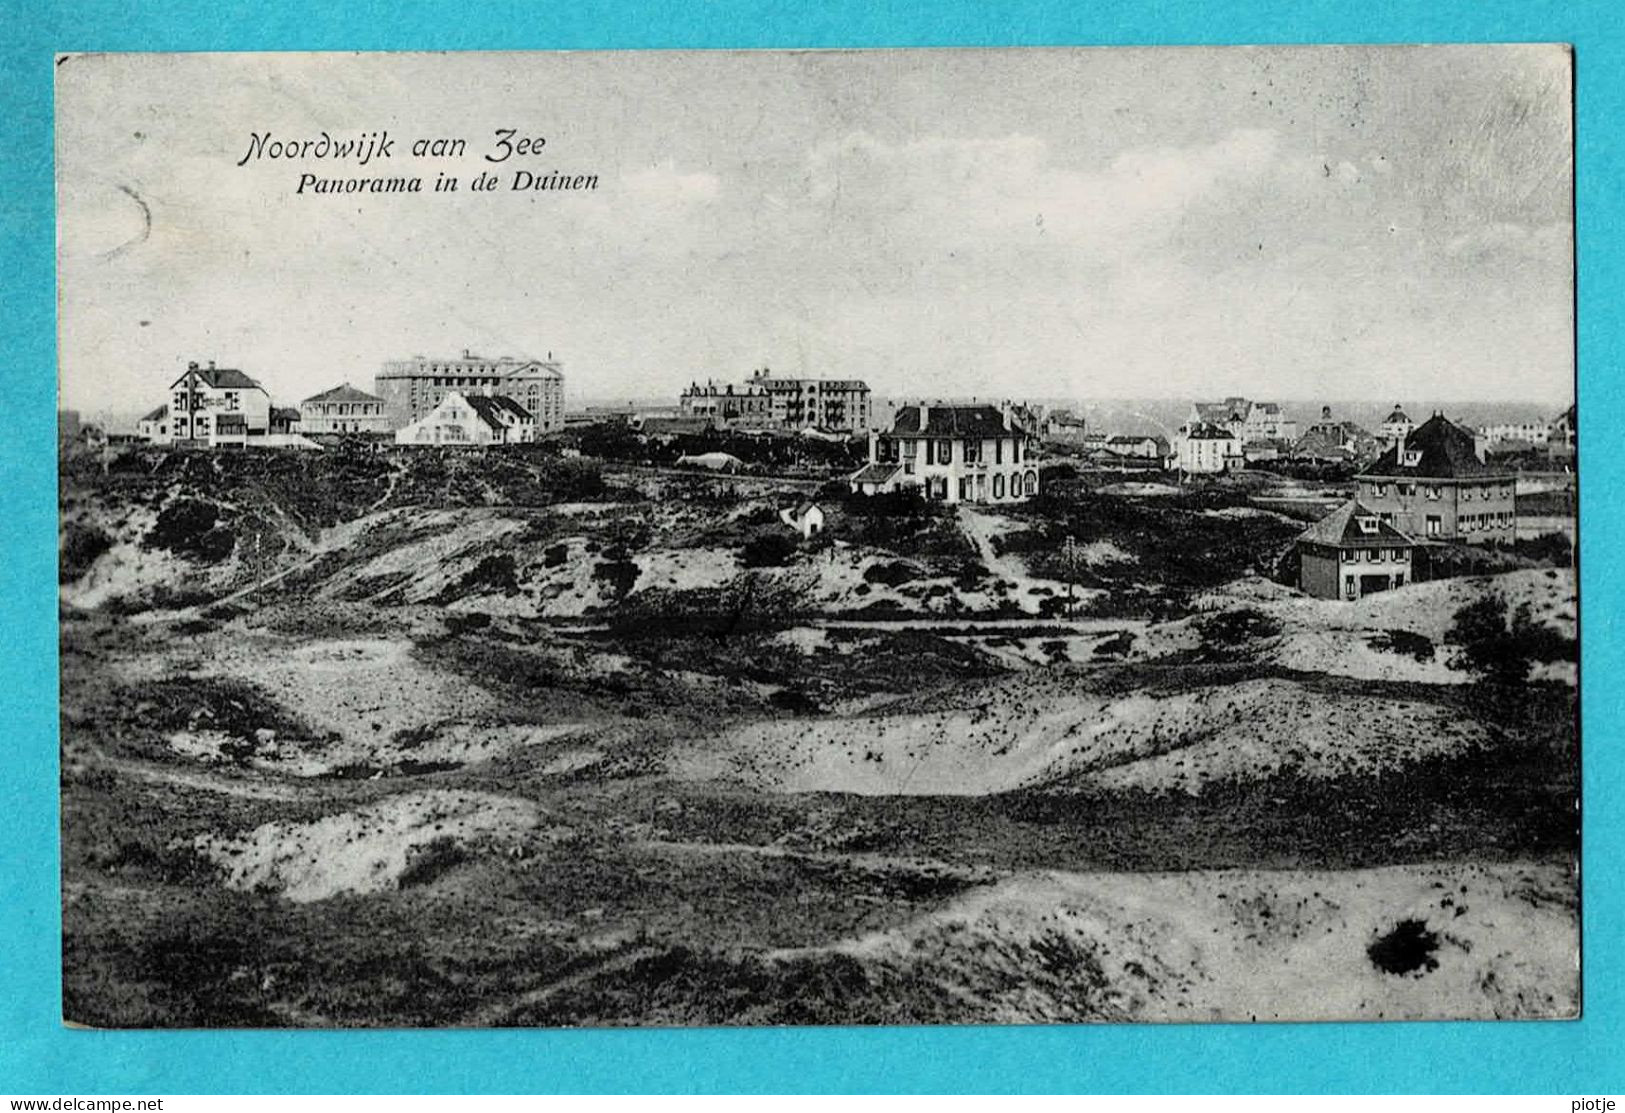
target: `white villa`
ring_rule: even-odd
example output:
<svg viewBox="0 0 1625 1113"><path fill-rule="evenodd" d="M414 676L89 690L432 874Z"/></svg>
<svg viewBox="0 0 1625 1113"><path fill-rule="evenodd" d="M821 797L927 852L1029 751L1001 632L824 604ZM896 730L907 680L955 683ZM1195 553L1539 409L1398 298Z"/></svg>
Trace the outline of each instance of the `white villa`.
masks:
<svg viewBox="0 0 1625 1113"><path fill-rule="evenodd" d="M870 435L869 464L848 478L852 491L873 495L907 486L920 487L926 498L952 503L1021 501L1039 491L1038 465L1032 457L1033 434L1014 419L1009 406L923 404L900 407L890 430Z"/></svg>
<svg viewBox="0 0 1625 1113"><path fill-rule="evenodd" d="M186 372L170 385L170 401L143 416L138 423L138 433L155 444L215 445L222 443L243 443L250 438L263 438L271 432L272 408L270 396L260 384L239 369L217 368L212 360L205 366L190 362Z"/></svg>
<svg viewBox="0 0 1625 1113"><path fill-rule="evenodd" d="M363 433L389 433L393 427L383 399L354 387L347 382L300 402L299 412L301 432L310 434Z"/></svg>
<svg viewBox="0 0 1625 1113"><path fill-rule="evenodd" d="M1180 428L1174 439L1174 458L1177 469L1184 474L1216 474L1245 467L1245 457L1241 439L1225 426L1206 422L1192 422Z"/></svg>

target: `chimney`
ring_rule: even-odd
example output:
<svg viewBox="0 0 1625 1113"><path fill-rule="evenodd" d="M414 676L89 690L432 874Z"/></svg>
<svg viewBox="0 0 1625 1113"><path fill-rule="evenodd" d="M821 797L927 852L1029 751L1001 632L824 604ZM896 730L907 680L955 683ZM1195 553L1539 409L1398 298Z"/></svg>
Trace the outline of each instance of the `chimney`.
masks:
<svg viewBox="0 0 1625 1113"><path fill-rule="evenodd" d="M215 361L212 359L208 361L208 369L214 370L216 366Z"/></svg>
<svg viewBox="0 0 1625 1113"><path fill-rule="evenodd" d="M199 365L197 361L189 361L188 366L188 371L195 371L199 369Z"/></svg>
<svg viewBox="0 0 1625 1113"><path fill-rule="evenodd" d="M923 398L919 405L919 428L922 433L927 429L930 410L929 406Z"/></svg>

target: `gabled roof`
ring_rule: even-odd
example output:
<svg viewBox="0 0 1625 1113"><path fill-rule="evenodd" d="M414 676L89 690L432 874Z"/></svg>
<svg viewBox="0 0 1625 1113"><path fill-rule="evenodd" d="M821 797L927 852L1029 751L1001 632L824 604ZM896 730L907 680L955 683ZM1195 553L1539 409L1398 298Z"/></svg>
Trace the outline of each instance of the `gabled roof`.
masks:
<svg viewBox="0 0 1625 1113"><path fill-rule="evenodd" d="M499 395L468 395L464 398L480 419L493 428L499 429L515 420L522 423L533 421L532 415L522 406L510 397Z"/></svg>
<svg viewBox="0 0 1625 1113"><path fill-rule="evenodd" d="M306 399L302 404L322 402L367 402L382 403L383 399L354 387L347 382Z"/></svg>
<svg viewBox="0 0 1625 1113"><path fill-rule="evenodd" d="M1508 475L1504 470L1487 465L1477 456L1474 435L1438 413L1405 436L1403 443L1389 448L1362 474L1412 478L1447 478ZM1408 465L1403 462L1413 453L1420 454L1415 464Z"/></svg>
<svg viewBox="0 0 1625 1113"><path fill-rule="evenodd" d="M902 470L902 464L874 462L867 465L849 477L849 482L882 484L889 481Z"/></svg>
<svg viewBox="0 0 1625 1113"><path fill-rule="evenodd" d="M1140 444L1149 441L1155 442L1158 438L1148 434L1144 435L1114 435L1109 437L1107 443L1110 444Z"/></svg>
<svg viewBox="0 0 1625 1113"><path fill-rule="evenodd" d="M1014 433L1025 433L1025 429L1012 419L1007 427L1004 414L995 406L979 404L965 405L932 405L924 406L925 418L922 428L922 407L917 405L900 407L890 432L896 434L935 437L996 437Z"/></svg>
<svg viewBox="0 0 1625 1113"><path fill-rule="evenodd" d="M1414 540L1390 524L1382 521L1376 513L1355 500L1349 500L1311 526L1298 536L1298 541L1337 546L1345 544L1377 545L1390 547L1414 545ZM1359 526L1362 517L1376 524L1374 532L1367 532Z"/></svg>
<svg viewBox="0 0 1625 1113"><path fill-rule="evenodd" d="M1200 422L1222 424L1233 421L1240 421L1244 419L1249 404L1245 399L1232 398L1219 402L1195 402L1193 406Z"/></svg>
<svg viewBox="0 0 1625 1113"><path fill-rule="evenodd" d="M1222 425L1203 421L1191 424L1185 427L1183 434L1187 440L1234 440L1234 435Z"/></svg>
<svg viewBox="0 0 1625 1113"><path fill-rule="evenodd" d="M154 421L160 421L167 418L169 411L169 406L164 404L142 416L139 420L143 422Z"/></svg>
<svg viewBox="0 0 1625 1113"><path fill-rule="evenodd" d="M187 371L178 377L171 385L171 390L190 375L196 375L208 386L215 389L263 389L260 384L240 370L230 368L198 367L189 367Z"/></svg>

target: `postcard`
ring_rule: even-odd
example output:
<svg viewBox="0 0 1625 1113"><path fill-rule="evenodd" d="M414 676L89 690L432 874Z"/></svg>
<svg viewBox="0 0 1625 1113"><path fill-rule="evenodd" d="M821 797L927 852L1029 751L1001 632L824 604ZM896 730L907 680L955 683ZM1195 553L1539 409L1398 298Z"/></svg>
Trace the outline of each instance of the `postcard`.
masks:
<svg viewBox="0 0 1625 1113"><path fill-rule="evenodd" d="M61 55L57 62L63 1001L66 1022L102 1028L679 1026L1575 1018L1580 1003L1572 52L1564 45L692 52Z"/></svg>

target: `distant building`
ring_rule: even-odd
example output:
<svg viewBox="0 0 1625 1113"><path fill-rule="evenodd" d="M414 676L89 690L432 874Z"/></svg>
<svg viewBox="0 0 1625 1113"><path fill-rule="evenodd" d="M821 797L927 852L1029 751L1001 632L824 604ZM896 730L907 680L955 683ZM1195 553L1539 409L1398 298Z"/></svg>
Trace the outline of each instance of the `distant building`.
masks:
<svg viewBox="0 0 1625 1113"><path fill-rule="evenodd" d="M1205 422L1191 422L1180 428L1174 438L1174 463L1179 471L1186 474L1218 474L1244 467L1245 460L1240 439L1227 426Z"/></svg>
<svg viewBox="0 0 1625 1113"><path fill-rule="evenodd" d="M307 434L369 433L389 433L393 428L385 400L345 383L300 402L298 420L301 432Z"/></svg>
<svg viewBox="0 0 1625 1113"><path fill-rule="evenodd" d="M524 443L536 439L536 421L515 399L497 395L465 395L451 390L432 411L419 420L395 431L396 443L407 445L490 445Z"/></svg>
<svg viewBox="0 0 1625 1113"><path fill-rule="evenodd" d="M1112 455L1150 459L1158 459L1168 455L1168 443L1161 438L1149 435L1115 435L1107 438L1104 447Z"/></svg>
<svg viewBox="0 0 1625 1113"><path fill-rule="evenodd" d="M1485 426L1477 431L1487 448L1544 446L1548 441L1550 423L1542 421L1530 421L1514 423L1499 423Z"/></svg>
<svg viewBox="0 0 1625 1113"><path fill-rule="evenodd" d="M1549 425L1546 441L1550 453L1555 456L1572 456L1576 453L1577 439L1577 406L1572 405Z"/></svg>
<svg viewBox="0 0 1625 1113"><path fill-rule="evenodd" d="M1294 458L1330 462L1352 462L1375 457L1381 451L1382 443L1367 430L1354 422L1335 419L1330 406L1323 406L1320 416L1292 446L1289 454Z"/></svg>
<svg viewBox="0 0 1625 1113"><path fill-rule="evenodd" d="M270 432L272 436L296 434L301 431L301 416L298 408L273 406L270 412Z"/></svg>
<svg viewBox="0 0 1625 1113"><path fill-rule="evenodd" d="M269 434L271 403L269 395L260 384L240 370L216 367L212 360L205 367L191 361L186 371L170 385L170 398L167 405L144 416L138 425L152 431L149 438L156 443L182 443L196 445L243 442Z"/></svg>
<svg viewBox="0 0 1625 1113"><path fill-rule="evenodd" d="M170 440L169 423L169 407L166 403L141 416L137 422L137 435L151 443L166 443Z"/></svg>
<svg viewBox="0 0 1625 1113"><path fill-rule="evenodd" d="M807 501L792 507L785 508L780 511L781 520L805 539L809 539L823 531L825 523L825 513L817 502Z"/></svg>
<svg viewBox="0 0 1625 1113"><path fill-rule="evenodd" d="M794 430L810 427L864 435L873 429L871 392L865 381L809 378L780 378L763 368L753 372L746 387L763 391L768 396L768 420L776 427Z"/></svg>
<svg viewBox="0 0 1625 1113"><path fill-rule="evenodd" d="M1228 397L1219 402L1194 402L1187 425L1214 425L1227 429L1241 445L1263 440L1292 441L1298 437L1297 423L1286 417L1279 404L1272 402L1255 402L1242 397Z"/></svg>
<svg viewBox="0 0 1625 1113"><path fill-rule="evenodd" d="M532 415L537 433L549 433L564 428L564 378L560 362L551 359L539 361L504 356L494 358L479 356L465 349L459 358L432 358L420 356L386 362L374 381L374 394L384 401L391 428L396 429L419 420L437 408L450 393L457 392L465 398L480 393L511 398Z"/></svg>
<svg viewBox="0 0 1625 1113"><path fill-rule="evenodd" d="M1390 446L1406 437L1414 430L1415 426L1400 404L1396 403L1392 411L1379 428L1380 435L1385 444Z"/></svg>
<svg viewBox="0 0 1625 1113"><path fill-rule="evenodd" d="M1299 586L1306 594L1326 599L1355 600L1372 593L1401 587L1413 578L1412 561L1414 542L1373 510L1352 499L1304 531L1295 541L1300 563Z"/></svg>
<svg viewBox="0 0 1625 1113"><path fill-rule="evenodd" d="M1082 444L1089 435L1086 418L1081 414L1076 414L1068 410L1057 410L1051 412L1040 427L1044 440L1058 443L1075 445Z"/></svg>
<svg viewBox="0 0 1625 1113"><path fill-rule="evenodd" d="M1486 464L1479 453L1473 433L1437 413L1390 448L1356 477L1359 501L1384 521L1418 540L1458 540L1474 543L1511 544L1516 534L1515 476L1512 472Z"/></svg>
<svg viewBox="0 0 1625 1113"><path fill-rule="evenodd" d="M1033 436L1014 418L1009 408L983 404L963 405L921 404L901 406L889 431L870 434L869 463L847 479L853 491L872 495L909 486L919 487L926 498L952 503L1021 501L1039 491L1038 467L1032 456Z"/></svg>
<svg viewBox="0 0 1625 1113"><path fill-rule="evenodd" d="M754 384L740 385L707 383L703 385L693 382L679 397L680 413L685 417L705 417L722 426L739 425L758 428L773 424L772 401L766 390Z"/></svg>

